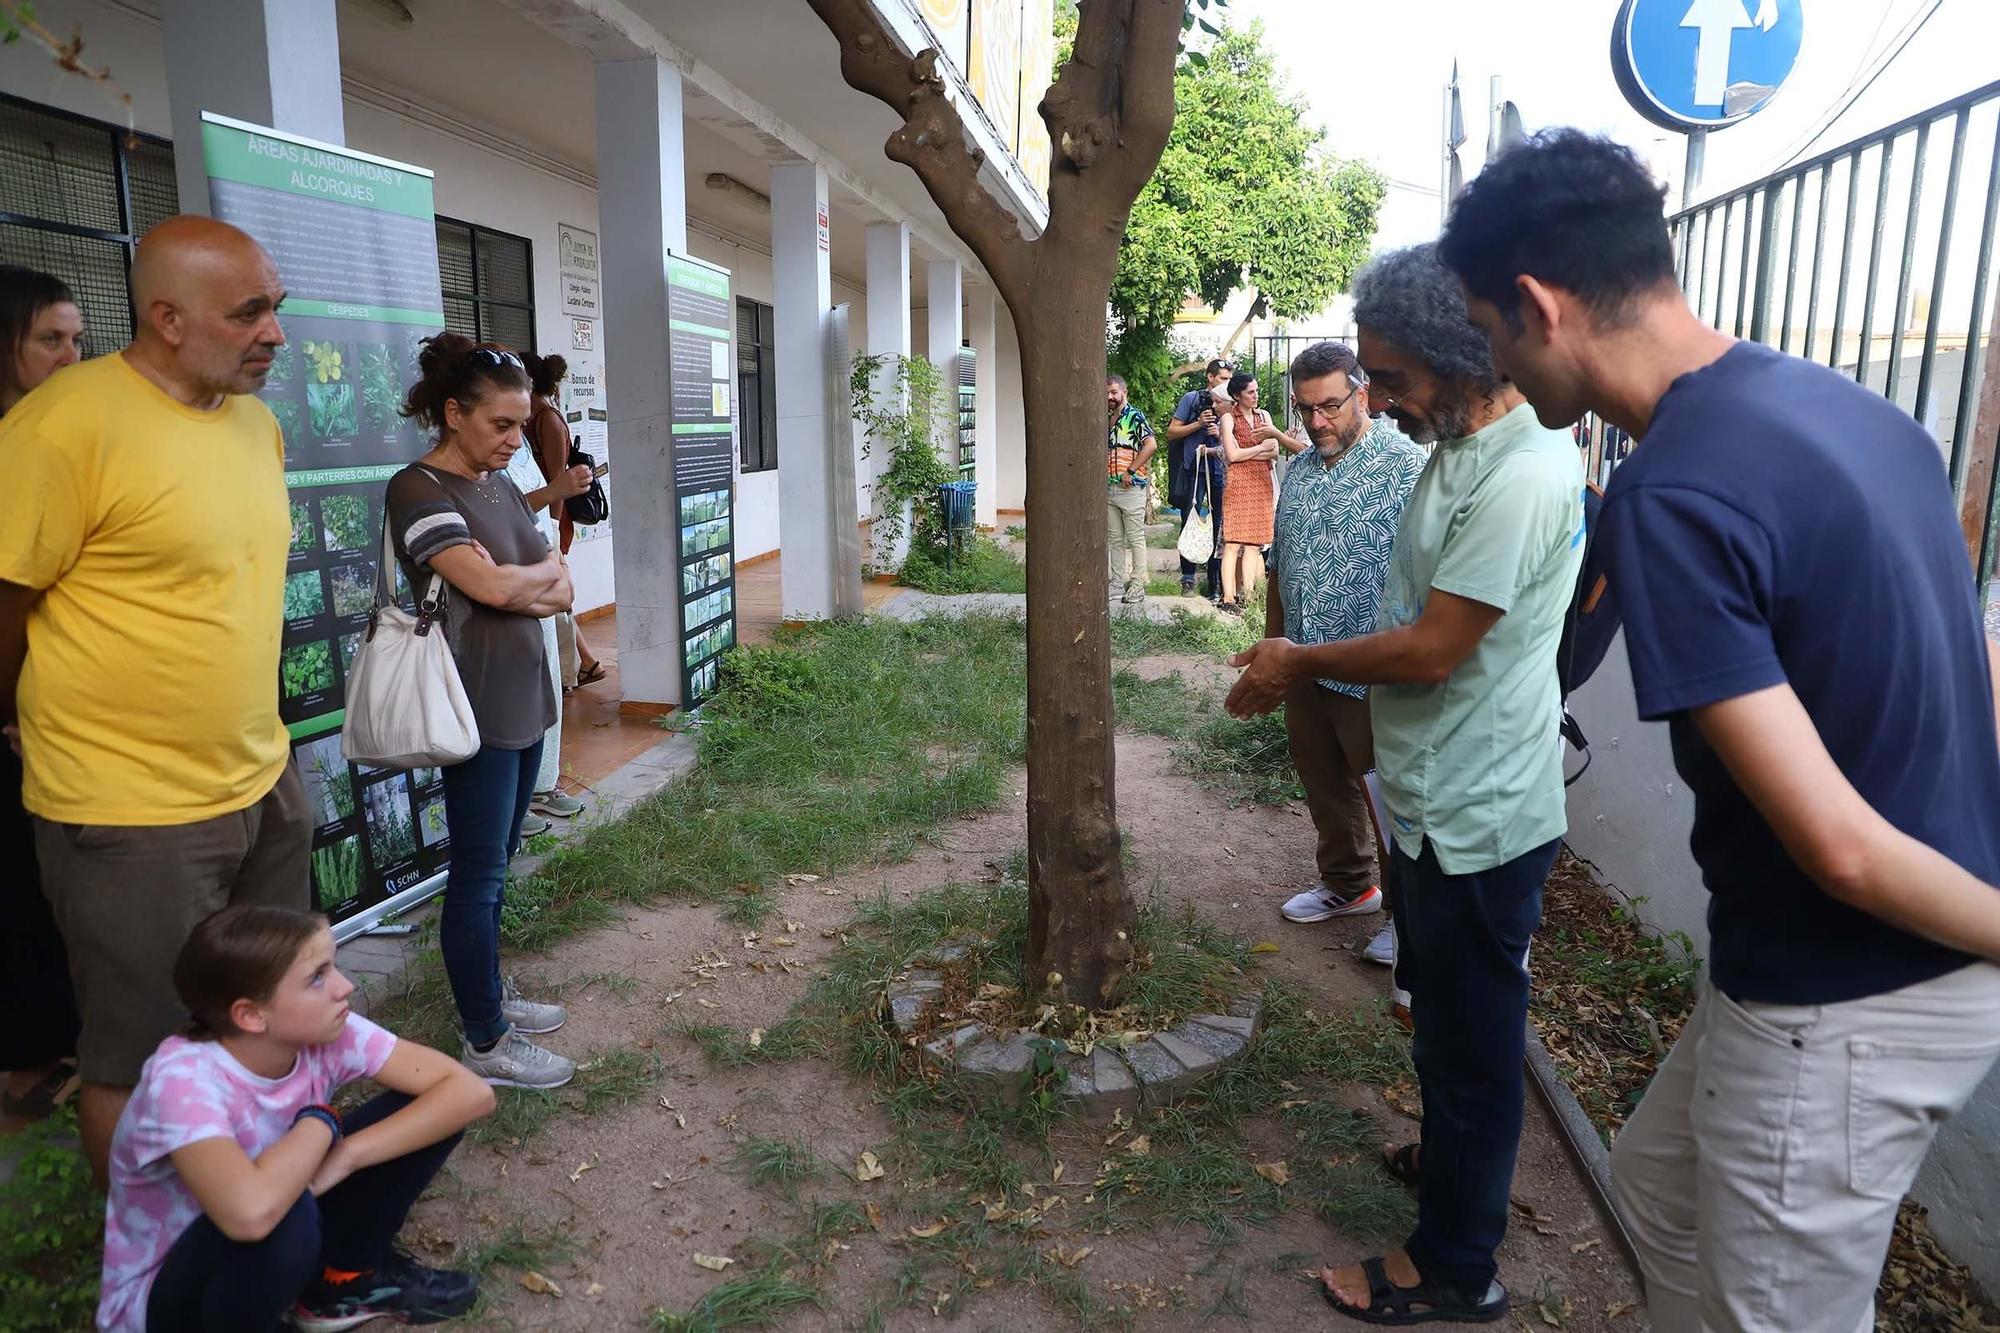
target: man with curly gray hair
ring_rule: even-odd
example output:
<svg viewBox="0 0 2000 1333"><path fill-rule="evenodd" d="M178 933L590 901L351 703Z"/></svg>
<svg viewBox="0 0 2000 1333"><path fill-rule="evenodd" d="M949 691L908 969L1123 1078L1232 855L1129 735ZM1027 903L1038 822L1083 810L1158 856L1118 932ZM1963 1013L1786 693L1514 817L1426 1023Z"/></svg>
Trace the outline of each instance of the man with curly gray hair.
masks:
<svg viewBox="0 0 2000 1333"><path fill-rule="evenodd" d="M1522 395L1495 371L1486 338L1470 323L1460 286L1429 245L1382 254L1357 277L1353 295L1369 404L1433 450L1401 515L1373 634L1313 646L1269 637L1232 661L1245 669L1227 704L1237 716L1271 711L1295 680L1327 678L1368 685L1376 767L1394 846L1385 867L1398 939L1397 984L1409 994L1424 1112L1421 1140L1391 1154L1391 1172L1418 1186L1418 1224L1402 1250L1322 1274L1325 1298L1340 1312L1371 1323L1490 1322L1505 1316L1509 1295L1495 1279L1523 1116L1528 943L1540 920L1542 888L1565 830L1556 650L1583 553L1582 464L1568 432L1543 427Z"/></svg>

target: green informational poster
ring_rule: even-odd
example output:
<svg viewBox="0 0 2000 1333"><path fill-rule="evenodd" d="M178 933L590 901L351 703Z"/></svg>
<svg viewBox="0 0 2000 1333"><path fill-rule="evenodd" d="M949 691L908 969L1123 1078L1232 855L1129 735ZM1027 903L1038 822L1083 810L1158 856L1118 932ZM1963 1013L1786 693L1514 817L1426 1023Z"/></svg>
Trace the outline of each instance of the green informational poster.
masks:
<svg viewBox="0 0 2000 1333"><path fill-rule="evenodd" d="M280 705L315 813L312 866L315 905L336 919L354 915L439 875L449 854L438 770L388 771L350 765L339 749L346 674L367 624L378 565L385 482L429 447L416 426L398 412L416 372L418 342L443 327L431 172L204 113L202 131L212 215L248 231L272 254L288 294L280 313L286 335L262 395L283 427L292 524L280 682ZM391 583L407 601L398 571Z"/></svg>
<svg viewBox="0 0 2000 1333"><path fill-rule="evenodd" d="M720 656L736 642L733 483L735 448L731 409L734 361L733 310L728 270L683 256L670 254L667 262L674 487L678 509L682 639L682 707L695 709L717 690Z"/></svg>

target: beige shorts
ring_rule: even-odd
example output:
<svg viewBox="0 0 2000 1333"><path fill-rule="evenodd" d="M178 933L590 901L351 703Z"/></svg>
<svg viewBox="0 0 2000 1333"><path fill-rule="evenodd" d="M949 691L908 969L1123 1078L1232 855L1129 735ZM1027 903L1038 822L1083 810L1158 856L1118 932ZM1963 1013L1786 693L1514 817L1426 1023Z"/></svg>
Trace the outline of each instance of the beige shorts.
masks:
<svg viewBox="0 0 2000 1333"><path fill-rule="evenodd" d="M148 827L65 824L34 818L35 845L44 888L65 944L82 1022L78 1044L79 1072L88 1083L129 1087L159 1043L189 1020L172 983L173 962L196 924L224 905L254 903L308 910L311 818L296 763L289 763L270 793L241 811L187 825Z"/></svg>

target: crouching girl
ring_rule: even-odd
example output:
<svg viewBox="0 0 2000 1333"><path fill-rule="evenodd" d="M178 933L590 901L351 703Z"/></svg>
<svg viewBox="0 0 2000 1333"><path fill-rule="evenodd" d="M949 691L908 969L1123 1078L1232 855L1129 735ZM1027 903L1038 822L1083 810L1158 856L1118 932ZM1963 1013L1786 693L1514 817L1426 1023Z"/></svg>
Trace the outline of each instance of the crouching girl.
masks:
<svg viewBox="0 0 2000 1333"><path fill-rule="evenodd" d="M302 1330L344 1330L383 1315L412 1323L436 1322L467 1311L477 1295L472 1275L427 1268L392 1245L406 1215L453 1150L465 1126L493 1108L492 1090L457 1061L391 1034L348 1010L353 987L336 968L333 935L322 917L284 909L233 905L201 921L176 960L173 982L193 1018L188 1037L169 1037L149 1059L113 1138L99 1328L164 1333L277 1329L288 1316ZM368 1077L389 1090L343 1115L330 1104L340 1086Z"/></svg>

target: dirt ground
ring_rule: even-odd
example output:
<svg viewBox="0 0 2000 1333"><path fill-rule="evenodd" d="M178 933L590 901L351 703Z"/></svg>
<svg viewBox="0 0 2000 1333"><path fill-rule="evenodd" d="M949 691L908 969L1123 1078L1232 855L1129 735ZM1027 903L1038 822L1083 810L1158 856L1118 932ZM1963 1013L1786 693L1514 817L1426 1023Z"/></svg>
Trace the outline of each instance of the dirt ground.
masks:
<svg viewBox="0 0 2000 1333"><path fill-rule="evenodd" d="M511 960L516 973L564 993L572 1019L549 1044L572 1057L627 1046L654 1051L665 1067L659 1095L621 1111L559 1120L526 1143L467 1146L454 1157L451 1179L416 1211L409 1239L432 1262L515 1223L560 1230L576 1253L541 1270L562 1295L532 1293L503 1265L490 1275L488 1327L607 1330L644 1328L655 1309L684 1309L748 1263L720 1276L697 1265L692 1255L730 1256L748 1238L788 1231L792 1218L778 1191L752 1187L732 1159L750 1136L799 1138L839 1171L892 1135L874 1090L826 1056L732 1072L711 1067L681 1029L688 1021L769 1027L804 993L813 967L839 945L821 935L848 923L856 900L876 894L916 895L941 884L974 880L1025 841L1018 775L1007 808L946 827L912 860L789 888L754 948L711 907L664 906L628 912L621 924L570 940L547 957ZM1194 907L1248 939L1278 944L1261 968L1308 989L1324 1013L1378 1004L1388 976L1356 955L1384 918L1299 927L1281 921L1277 906L1311 877L1312 829L1302 809L1236 808L1175 770L1167 741L1120 735L1119 813L1137 857L1136 891ZM1139 1329L1185 1329L1211 1322L1274 1330L1327 1328L1333 1320L1305 1272L1319 1261L1351 1262L1380 1248L1349 1241L1299 1210L1222 1248L1198 1228L1159 1227L1141 1235L1065 1232L1060 1208L1053 1213L1049 1246L1093 1249L1075 1270L1108 1302L1136 1307ZM1516 1297L1510 1327L1621 1331L1645 1327L1637 1289L1533 1090L1514 1192L1518 1211L1501 1255L1501 1275ZM928 1297L898 1305L894 1281L907 1244L900 1220L847 1238L822 1308L786 1316L780 1328L861 1329L879 1305L883 1328L1063 1329L1073 1322L1028 1284L1001 1283L935 1315ZM839 1196L880 1199L886 1211L914 1185L892 1175L867 1185L834 1178ZM1414 1136L1414 1126L1372 1092L1369 1108L1395 1137ZM1088 1192L1095 1162L1076 1162L1056 1192ZM1155 658L1135 664L1148 677L1202 664ZM1282 1158L1286 1137L1274 1119L1262 1121L1273 1142L1252 1147ZM729 963L707 983L692 968L717 957Z"/></svg>

